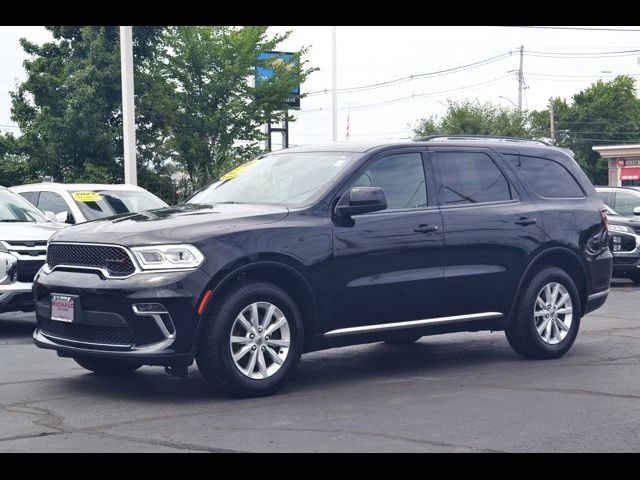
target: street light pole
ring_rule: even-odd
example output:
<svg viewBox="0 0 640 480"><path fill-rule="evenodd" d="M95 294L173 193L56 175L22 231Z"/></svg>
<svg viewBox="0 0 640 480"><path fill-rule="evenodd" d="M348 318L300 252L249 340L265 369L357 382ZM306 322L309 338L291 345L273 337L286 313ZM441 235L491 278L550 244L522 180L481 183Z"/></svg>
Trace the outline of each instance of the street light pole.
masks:
<svg viewBox="0 0 640 480"><path fill-rule="evenodd" d="M332 138L335 143L338 139L337 112L337 59L336 30L336 26L332 26L332 128Z"/></svg>
<svg viewBox="0 0 640 480"><path fill-rule="evenodd" d="M122 87L123 138L124 146L124 180L125 184L137 185L136 141L135 130L134 80L133 69L132 26L120 26L121 71Z"/></svg>
<svg viewBox="0 0 640 480"><path fill-rule="evenodd" d="M508 97L500 95L498 98L501 98L506 100L510 102L514 107L518 108L518 105L510 99Z"/></svg>

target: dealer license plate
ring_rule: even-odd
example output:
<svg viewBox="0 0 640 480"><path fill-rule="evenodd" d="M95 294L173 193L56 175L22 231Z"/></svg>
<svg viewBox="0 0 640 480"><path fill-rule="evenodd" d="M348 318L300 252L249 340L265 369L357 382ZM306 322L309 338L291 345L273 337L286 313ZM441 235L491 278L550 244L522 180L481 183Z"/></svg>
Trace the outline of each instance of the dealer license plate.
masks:
<svg viewBox="0 0 640 480"><path fill-rule="evenodd" d="M52 294L51 301L51 319L56 321L73 322L74 318L75 302L73 297L66 295Z"/></svg>

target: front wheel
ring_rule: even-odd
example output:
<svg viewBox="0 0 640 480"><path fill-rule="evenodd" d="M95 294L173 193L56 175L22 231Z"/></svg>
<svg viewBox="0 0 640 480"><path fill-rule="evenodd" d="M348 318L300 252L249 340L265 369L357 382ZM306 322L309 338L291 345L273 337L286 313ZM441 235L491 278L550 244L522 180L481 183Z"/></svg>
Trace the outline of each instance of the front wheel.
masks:
<svg viewBox="0 0 640 480"><path fill-rule="evenodd" d="M285 291L275 285L260 281L249 281L239 284L225 295L209 314L200 339L196 360L201 373L206 379L234 396L262 396L272 394L285 386L297 368L302 351L304 337L302 320L296 303Z"/></svg>
<svg viewBox="0 0 640 480"><path fill-rule="evenodd" d="M581 315L581 307L579 294L572 278L563 270L553 267L545 267L535 274L523 291L515 311L515 316L512 320L510 325L505 331L507 339L515 351L526 358L541 359L557 358L565 354L571 347L578 333Z"/></svg>
<svg viewBox="0 0 640 480"><path fill-rule="evenodd" d="M142 366L141 364L133 363L115 359L92 357L77 356L72 358L78 365L97 374L110 375L120 374L132 372L138 369Z"/></svg>

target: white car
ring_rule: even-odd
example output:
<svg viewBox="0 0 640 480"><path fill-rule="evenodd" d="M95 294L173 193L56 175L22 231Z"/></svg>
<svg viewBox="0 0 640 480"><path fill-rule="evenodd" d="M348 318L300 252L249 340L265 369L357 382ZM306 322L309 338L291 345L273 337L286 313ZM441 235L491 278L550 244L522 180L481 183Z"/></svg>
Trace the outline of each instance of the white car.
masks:
<svg viewBox="0 0 640 480"><path fill-rule="evenodd" d="M40 183L10 187L12 191L18 193L41 211L53 213L58 221L69 224L74 224L124 213L137 212L167 207L168 205L162 200L141 187L129 185Z"/></svg>
<svg viewBox="0 0 640 480"><path fill-rule="evenodd" d="M32 285L35 275L45 262L47 241L56 231L65 226L47 220L44 215L20 196L3 187L0 187L0 312L23 310L30 311L34 309L34 298L32 292Z"/></svg>

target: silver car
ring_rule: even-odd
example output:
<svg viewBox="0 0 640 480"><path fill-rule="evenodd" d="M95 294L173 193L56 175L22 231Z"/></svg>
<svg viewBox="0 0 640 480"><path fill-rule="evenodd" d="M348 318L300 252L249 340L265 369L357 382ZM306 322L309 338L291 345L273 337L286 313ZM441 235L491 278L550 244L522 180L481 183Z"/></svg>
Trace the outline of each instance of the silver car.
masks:
<svg viewBox="0 0 640 480"><path fill-rule="evenodd" d="M30 311L34 309L34 303L32 291L32 283L35 275L45 262L47 241L54 233L64 225L47 220L43 214L20 196L3 187L0 187L0 312L23 310Z"/></svg>

